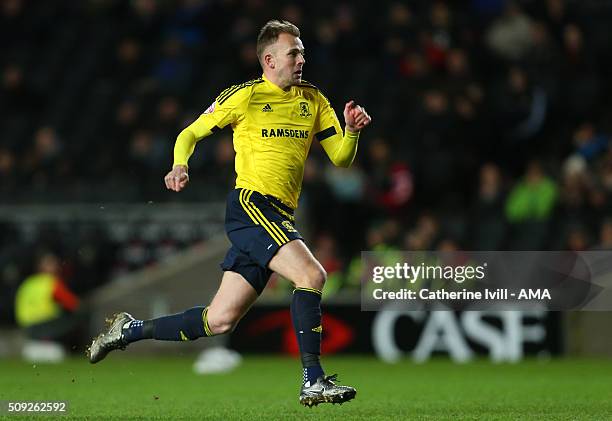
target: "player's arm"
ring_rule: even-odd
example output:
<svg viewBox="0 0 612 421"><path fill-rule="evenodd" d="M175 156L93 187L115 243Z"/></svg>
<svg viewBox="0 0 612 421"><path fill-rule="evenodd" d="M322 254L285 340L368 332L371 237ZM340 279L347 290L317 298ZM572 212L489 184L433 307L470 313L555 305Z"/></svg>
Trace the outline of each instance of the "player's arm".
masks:
<svg viewBox="0 0 612 421"><path fill-rule="evenodd" d="M350 101L346 104L344 109L345 127L344 134L342 131L337 117L329 102L324 98L322 102L322 109L319 114L319 122L318 126L321 130L315 134L315 136L334 165L342 167L349 167L352 163L356 154L360 130L371 123L371 118L361 106L356 105L354 101Z"/></svg>
<svg viewBox="0 0 612 421"><path fill-rule="evenodd" d="M189 181L188 168L188 161L194 151L197 142L229 124L235 123L240 117L240 109L246 98L246 92L237 92L229 97L223 94L230 89L221 93L209 108L187 127L181 131L177 137L174 148L174 153L173 168L166 176L164 180L167 188L178 192L185 188Z"/></svg>

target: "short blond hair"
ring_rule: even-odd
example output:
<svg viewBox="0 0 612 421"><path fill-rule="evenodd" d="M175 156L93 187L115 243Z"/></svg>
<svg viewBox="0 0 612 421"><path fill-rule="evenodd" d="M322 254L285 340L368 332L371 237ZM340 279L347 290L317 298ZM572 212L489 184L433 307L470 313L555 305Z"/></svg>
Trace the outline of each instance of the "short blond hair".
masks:
<svg viewBox="0 0 612 421"><path fill-rule="evenodd" d="M280 34L283 33L287 33L299 37L300 33L299 29L293 24L284 20L269 20L262 28L259 33L257 40L257 55L260 61L262 61L265 48L277 41Z"/></svg>

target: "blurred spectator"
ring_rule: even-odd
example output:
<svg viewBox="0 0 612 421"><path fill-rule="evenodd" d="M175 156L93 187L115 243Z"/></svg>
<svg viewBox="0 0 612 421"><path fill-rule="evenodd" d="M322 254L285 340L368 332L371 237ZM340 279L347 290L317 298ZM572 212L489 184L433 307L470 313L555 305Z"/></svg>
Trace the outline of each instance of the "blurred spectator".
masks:
<svg viewBox="0 0 612 421"><path fill-rule="evenodd" d="M584 228L580 226L574 226L569 232L567 237L567 241L564 249L572 251L586 251L589 247L589 242L588 235Z"/></svg>
<svg viewBox="0 0 612 421"><path fill-rule="evenodd" d="M3 181L0 185L0 195L4 195L8 196L11 192L15 191L18 182L17 178L18 176L16 171L15 158L14 154L8 149L4 148L0 148L0 179Z"/></svg>
<svg viewBox="0 0 612 421"><path fill-rule="evenodd" d="M563 30L563 27L567 24L569 20L566 0L546 0L546 19L548 26L552 29L553 33L557 39L561 39Z"/></svg>
<svg viewBox="0 0 612 421"><path fill-rule="evenodd" d="M141 43L137 38L127 37L119 41L116 48L116 53L115 60L111 61L111 65L107 70L107 76L113 78L116 87L122 92L129 92L130 89L134 89L133 84L145 75L146 69L143 57L143 47Z"/></svg>
<svg viewBox="0 0 612 421"><path fill-rule="evenodd" d="M420 215L415 226L412 230L408 231L404 238L404 242L403 246L405 250L415 251L426 250L433 250L435 245L439 238L440 232L440 224L437 218L431 214L426 212Z"/></svg>
<svg viewBox="0 0 612 421"><path fill-rule="evenodd" d="M453 152L461 146L450 142L453 129L453 117L447 93L439 89L428 89L423 93L419 119L418 136L415 154L420 158L414 162L416 167L415 174L416 190L415 194L425 206L430 206L442 199L449 199L454 189L449 187L453 184L455 167L458 163L454 160Z"/></svg>
<svg viewBox="0 0 612 421"><path fill-rule="evenodd" d="M512 250L541 250L546 243L549 234L550 222L558 194L557 186L551 178L545 175L540 163L535 160L529 163L524 177L510 192L505 205L506 218L511 223L508 246Z"/></svg>
<svg viewBox="0 0 612 421"><path fill-rule="evenodd" d="M34 187L38 189L43 189L50 186L53 183L57 183L62 175L66 175L69 170L68 165L70 165L63 153L64 145L62 140L55 129L49 126L45 126L38 129L34 136L33 143L28 152L22 165L26 178L32 182Z"/></svg>
<svg viewBox="0 0 612 421"><path fill-rule="evenodd" d="M561 62L559 47L553 38L548 27L541 22L534 22L531 26L531 32L532 44L530 49L526 58L526 65L529 72L532 76L537 77L538 81L548 87L549 90L557 90L561 87L558 86L558 75L550 72L549 69L559 67Z"/></svg>
<svg viewBox="0 0 612 421"><path fill-rule="evenodd" d="M156 109L157 116L155 124L156 133L157 137L160 137L162 142L170 142L177 131L180 131L179 124L179 119L181 108L179 103L175 97L171 96L166 96L161 98L157 105L157 111Z"/></svg>
<svg viewBox="0 0 612 421"><path fill-rule="evenodd" d="M234 161L235 153L233 143L231 137L225 136L217 141L214 152L215 162L217 167L215 171L210 171L210 175L209 175L214 183L220 186L231 186L235 181Z"/></svg>
<svg viewBox="0 0 612 421"><path fill-rule="evenodd" d="M366 175L362 168L355 162L349 169L332 166L328 166L325 172L325 179L332 195L335 206L331 207L327 206L327 213L335 223L331 228L331 232L338 238L342 237L350 246L344 251L351 255L359 246L363 241L363 232L359 230L355 230L354 227L359 226L363 220L367 220L370 211L368 206L361 205L366 193Z"/></svg>
<svg viewBox="0 0 612 421"><path fill-rule="evenodd" d="M160 34L161 22L162 18L160 9L161 3L155 0L136 0L129 2L128 17L126 20L127 25L126 30L132 34L137 35L144 40L153 40Z"/></svg>
<svg viewBox="0 0 612 421"><path fill-rule="evenodd" d="M508 72L506 83L499 94L497 100L499 104L499 109L498 114L501 118L501 128L506 135L511 140L523 140L531 138L542 128L547 114L548 104L548 98L545 91L541 88L532 84L525 70L516 66L512 66ZM508 144L515 146L514 142Z"/></svg>
<svg viewBox="0 0 612 421"><path fill-rule="evenodd" d="M65 352L60 343L77 328L80 322L79 307L79 299L66 285L60 277L60 262L56 255L46 252L39 257L37 264L38 272L25 279L18 288L15 299L15 318L19 326L23 329L30 341L24 346L23 357L30 361L39 361L58 362L64 359Z"/></svg>
<svg viewBox="0 0 612 421"><path fill-rule="evenodd" d="M563 85L563 96L562 100L566 108L567 117L587 118L593 112L600 99L601 91L601 80L597 71L597 56L593 51L589 51L591 45L586 42L582 28L572 23L565 26L563 30L563 44L565 57L561 69L561 81Z"/></svg>
<svg viewBox="0 0 612 421"><path fill-rule="evenodd" d="M599 239L599 243L597 248L605 250L612 250L612 220L606 219L602 224L600 228Z"/></svg>
<svg viewBox="0 0 612 421"><path fill-rule="evenodd" d="M177 36L184 45L196 48L205 41L205 36L204 31L208 29L206 25L202 25L202 22L205 18L206 12L211 12L208 10L210 6L206 0L184 0L177 3L177 9L173 17L169 21L165 30L173 35Z"/></svg>
<svg viewBox="0 0 612 421"><path fill-rule="evenodd" d="M368 150L369 168L368 173L370 181L368 195L377 207L384 210L383 214L390 215L396 215L402 212L411 198L414 190L412 174L407 166L404 162L394 159L388 144L384 139L378 138L368 144Z"/></svg>
<svg viewBox="0 0 612 421"><path fill-rule="evenodd" d="M446 239L441 240L438 245L437 250L441 252L455 252L460 250L459 246L455 240L448 238L444 238Z"/></svg>
<svg viewBox="0 0 612 421"><path fill-rule="evenodd" d="M481 167L477 199L471 213L472 217L471 223L474 249L479 250L498 250L501 246L505 236L504 206L505 198L505 192L502 185L502 179L499 167L491 163L487 163Z"/></svg>
<svg viewBox="0 0 612 421"><path fill-rule="evenodd" d="M329 204L333 199L331 190L324 177L322 169L323 165L320 161L311 157L305 164L303 186L303 191L300 200L300 205L305 209L311 228L314 233L325 232L332 232L335 222L330 216L330 209Z"/></svg>
<svg viewBox="0 0 612 421"><path fill-rule="evenodd" d="M514 61L522 59L528 52L532 44L532 40L530 32L531 19L524 13L515 1L509 1L504 14L495 21L488 30L487 37L487 43L492 50L501 57L509 61Z"/></svg>
<svg viewBox="0 0 612 421"><path fill-rule="evenodd" d="M0 110L3 115L3 120L7 121L12 118L16 118L22 114L27 113L34 119L38 117L38 113L40 109L40 97L28 82L24 74L23 68L15 63L9 63L3 68L1 85L0 90Z"/></svg>
<svg viewBox="0 0 612 421"><path fill-rule="evenodd" d="M603 209L606 216L612 213L612 147L609 147L605 154L597 163L594 167L594 170L596 174L597 190L597 196L599 207Z"/></svg>
<svg viewBox="0 0 612 421"><path fill-rule="evenodd" d="M567 213L573 213L574 217L578 217L581 215L588 215L589 200L592 187L592 181L587 169L586 162L582 156L578 155L572 155L566 161L563 167L562 185L560 196L560 201Z"/></svg>
<svg viewBox="0 0 612 421"><path fill-rule="evenodd" d="M342 261L337 253L337 246L334 237L326 233L322 233L316 237L313 249L313 253L325 270L327 274L327 278L325 290L327 296L332 295L339 291L343 285L342 269L343 265Z"/></svg>
<svg viewBox="0 0 612 421"><path fill-rule="evenodd" d="M178 37L171 37L163 41L162 48L162 56L154 68L153 75L159 85L159 87L163 92L172 93L186 93L191 82L192 72L192 64L185 54L183 43Z"/></svg>
<svg viewBox="0 0 612 421"><path fill-rule="evenodd" d="M157 139L152 136L151 132L144 130L139 130L133 135L131 142L129 152L132 162L135 167L135 174L141 174L144 178L148 172L153 170L160 169L167 161L167 152L162 144L163 139Z"/></svg>
<svg viewBox="0 0 612 421"><path fill-rule="evenodd" d="M557 187L552 179L545 175L540 163L536 161L531 161L528 166L523 179L512 189L506 202L506 216L509 221L514 223L534 220L541 221L549 218L557 199Z"/></svg>
<svg viewBox="0 0 612 421"><path fill-rule="evenodd" d="M259 60L256 54L256 44L252 41L248 41L243 43L241 47L239 52L240 66L239 70L240 74L247 75L247 78L253 78L257 75L261 73L261 69L259 64Z"/></svg>
<svg viewBox="0 0 612 421"><path fill-rule="evenodd" d="M610 137L602 134L597 134L593 126L589 121L582 124L575 130L573 138L577 150L576 152L586 160L592 160L595 158L607 149L610 143Z"/></svg>
<svg viewBox="0 0 612 421"><path fill-rule="evenodd" d="M281 13L282 19L286 20L294 24L299 27L302 27L302 22L303 14L302 10L299 5L295 4L287 4L283 9Z"/></svg>

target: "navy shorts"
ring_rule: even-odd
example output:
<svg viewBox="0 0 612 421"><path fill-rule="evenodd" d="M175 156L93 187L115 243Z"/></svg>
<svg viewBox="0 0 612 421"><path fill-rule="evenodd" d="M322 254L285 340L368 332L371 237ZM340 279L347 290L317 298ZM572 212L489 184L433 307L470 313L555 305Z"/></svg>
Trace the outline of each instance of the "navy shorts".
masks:
<svg viewBox="0 0 612 421"><path fill-rule="evenodd" d="M288 242L302 237L295 227L294 222L293 210L274 197L270 196L265 196L256 191L238 188L228 194L225 224L226 232L232 244L220 267L225 271L229 270L241 274L254 288L259 295L263 291L272 273L268 266L269 262L279 249Z"/></svg>

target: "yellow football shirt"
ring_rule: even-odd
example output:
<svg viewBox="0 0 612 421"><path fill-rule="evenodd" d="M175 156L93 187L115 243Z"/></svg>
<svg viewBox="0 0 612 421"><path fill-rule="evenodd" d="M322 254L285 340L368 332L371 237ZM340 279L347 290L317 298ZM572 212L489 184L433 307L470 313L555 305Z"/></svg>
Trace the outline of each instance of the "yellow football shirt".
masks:
<svg viewBox="0 0 612 421"><path fill-rule="evenodd" d="M343 133L336 115L329 102L316 87L306 82L293 86L286 91L263 77L233 86L223 91L203 114L178 135L174 151L174 165L186 165L194 150L196 142L228 125L234 130L233 141L235 153L236 188L243 188L274 196L292 208L296 208L301 188L305 163L314 137L318 140L333 163L338 166L349 167L356 154L359 133Z"/></svg>

